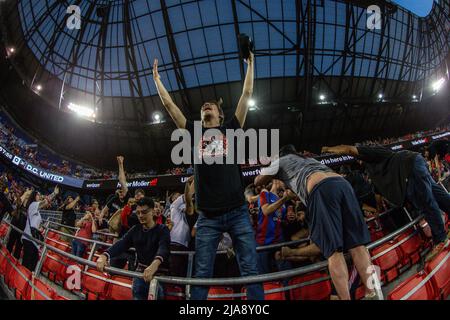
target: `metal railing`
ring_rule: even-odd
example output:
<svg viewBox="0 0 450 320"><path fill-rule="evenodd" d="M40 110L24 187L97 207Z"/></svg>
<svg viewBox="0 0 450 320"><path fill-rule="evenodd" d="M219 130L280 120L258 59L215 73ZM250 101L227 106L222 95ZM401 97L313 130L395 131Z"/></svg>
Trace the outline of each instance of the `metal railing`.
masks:
<svg viewBox="0 0 450 320"><path fill-rule="evenodd" d="M326 260L315 264L290 270L255 276L238 277L230 278L203 279L199 278L186 278L166 276L155 276L152 281L157 284L160 283L177 285L186 287L186 296L189 300L190 286L234 286L268 282L271 281L277 281L290 278L325 269L328 264ZM62 250L49 245L45 241L50 230L47 225L44 237L44 241L37 240L26 234L21 230L14 226L9 221L5 221L10 227L41 246L42 250L41 258L36 269L36 274L39 275L41 268L49 250L82 265L86 266L86 271L88 267L96 268L96 263L73 255ZM394 232L374 242L367 246L369 250L374 248L387 242L409 229L415 226L423 217L419 216L406 225ZM142 278L144 274L136 272L109 267L104 268L110 274L134 278ZM302 283L268 291L265 293L284 291L308 285L312 283ZM329 276L322 279L313 279L314 283L328 280ZM377 258L382 255L388 252L388 251L377 254ZM240 297L244 294L234 294L233 297ZM192 270L188 273L188 277L192 277ZM152 292L154 297L157 297L157 292ZM278 244L278 246L284 246L288 243ZM154 284L151 288L158 288ZM91 240L94 243L99 241ZM276 245L271 245L271 249Z"/></svg>

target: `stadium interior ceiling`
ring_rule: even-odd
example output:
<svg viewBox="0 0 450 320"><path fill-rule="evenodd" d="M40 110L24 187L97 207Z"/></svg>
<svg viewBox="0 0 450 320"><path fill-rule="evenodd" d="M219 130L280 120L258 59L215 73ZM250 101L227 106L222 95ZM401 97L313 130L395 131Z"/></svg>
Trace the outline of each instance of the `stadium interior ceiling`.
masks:
<svg viewBox="0 0 450 320"><path fill-rule="evenodd" d="M388 1L312 0L285 0L281 1L255 0L191 1L160 0L75 1L81 8L82 23L80 30L69 30L66 25L68 1L44 0L1 1L0 82L0 103L22 128L59 153L100 168L115 168L115 155L124 154L128 165L136 169L165 169L170 166L170 137L175 126L161 104L152 79L151 68L154 57L159 59L162 79L189 119L199 119L201 105L205 100L223 97L225 114L230 116L240 96L245 69L238 47L238 35L245 32L254 39L256 47L255 107L247 119L246 128L280 128L280 144L293 143L301 150L319 151L322 145L357 142L378 137L392 137L438 126L450 120L450 81L446 81L446 88L437 93L433 92L432 83L442 78L449 79L450 5L448 0L437 1L429 15L422 18ZM371 30L366 27L368 3L380 5L384 18L379 29ZM67 108L70 103L92 106L96 111L95 118L87 120L70 113ZM162 117L156 121L155 114Z"/></svg>

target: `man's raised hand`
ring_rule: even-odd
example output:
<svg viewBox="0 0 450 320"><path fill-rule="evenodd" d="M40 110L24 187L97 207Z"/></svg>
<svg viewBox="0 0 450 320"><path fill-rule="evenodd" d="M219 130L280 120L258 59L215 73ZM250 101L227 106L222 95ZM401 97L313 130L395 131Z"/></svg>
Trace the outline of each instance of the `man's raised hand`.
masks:
<svg viewBox="0 0 450 320"><path fill-rule="evenodd" d="M161 78L160 77L158 70L158 59L154 59L153 70L153 78L155 81Z"/></svg>

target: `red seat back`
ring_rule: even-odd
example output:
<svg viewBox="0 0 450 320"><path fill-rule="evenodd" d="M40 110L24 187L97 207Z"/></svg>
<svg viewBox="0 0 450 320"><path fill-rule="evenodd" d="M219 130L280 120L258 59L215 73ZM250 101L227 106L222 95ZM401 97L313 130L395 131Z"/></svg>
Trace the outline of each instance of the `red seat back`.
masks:
<svg viewBox="0 0 450 320"><path fill-rule="evenodd" d="M397 249L398 248L392 248L395 243L391 241L390 242L383 244L372 250L372 257L374 257L383 252L385 252L385 253L374 260L374 263L378 265L383 271L388 270L398 265L400 256L400 254Z"/></svg>
<svg viewBox="0 0 450 320"><path fill-rule="evenodd" d="M390 292L388 296L388 300L399 300L406 296L410 292L424 280L426 276L426 272L421 272L412 276L404 281ZM436 296L435 292L429 280L416 292L410 297L406 300L435 300Z"/></svg>
<svg viewBox="0 0 450 320"><path fill-rule="evenodd" d="M131 285L132 285L132 280L129 278L127 278L119 276L112 276L111 280L119 283L109 283L107 292L106 297L106 299L111 300L133 300Z"/></svg>
<svg viewBox="0 0 450 320"><path fill-rule="evenodd" d="M450 250L445 250L436 257L433 260L426 264L425 269L428 274L434 271L436 271L432 277L431 282L435 289L436 293L438 293L441 298L446 299L450 294Z"/></svg>
<svg viewBox="0 0 450 320"><path fill-rule="evenodd" d="M227 287L210 287L207 300L233 300L233 298L231 297L215 297L216 295L220 295L233 294L234 292L233 288Z"/></svg>
<svg viewBox="0 0 450 320"><path fill-rule="evenodd" d="M109 277L101 272L94 269L88 269L87 272L82 274L81 281L82 290L87 293L91 293L94 295L88 295L88 298L93 299L103 298L106 294L108 283L107 281Z"/></svg>
<svg viewBox="0 0 450 320"><path fill-rule="evenodd" d="M17 272L16 273L15 277L12 281L12 286L15 290L15 295L16 299L21 300L26 300L30 298L26 296L28 291L29 286L29 282L31 279L31 272L26 268L20 265L17 266L17 267L19 271Z"/></svg>
<svg viewBox="0 0 450 320"><path fill-rule="evenodd" d="M185 293L183 288L178 286L170 285L169 284L164 286L165 296L165 300L185 300Z"/></svg>
<svg viewBox="0 0 450 320"><path fill-rule="evenodd" d="M288 285L305 284L307 285L301 287L290 290L290 300L329 300L331 293L331 284L329 279L320 281L318 280L329 277L326 272L315 272L309 274L300 276L290 280ZM305 283L312 282L309 284Z"/></svg>
<svg viewBox="0 0 450 320"><path fill-rule="evenodd" d="M27 294L27 297L30 297L30 300L53 300L53 299L56 295L55 291L49 286L40 280L35 278L34 283L34 287L36 288L31 288L33 287L29 286ZM38 290L35 289L37 288Z"/></svg>

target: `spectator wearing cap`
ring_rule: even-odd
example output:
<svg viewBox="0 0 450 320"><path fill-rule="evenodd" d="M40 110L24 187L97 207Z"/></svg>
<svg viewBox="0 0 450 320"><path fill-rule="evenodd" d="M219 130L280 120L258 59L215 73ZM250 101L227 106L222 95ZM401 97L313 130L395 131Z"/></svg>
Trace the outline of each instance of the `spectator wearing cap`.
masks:
<svg viewBox="0 0 450 320"><path fill-rule="evenodd" d="M135 300L147 300L149 292L149 284L158 271L163 262L168 261L170 252L170 232L166 226L156 224L154 220L154 202L151 198L145 197L138 201L136 211L139 221L139 225L135 225L126 233L124 237L113 245L104 253L99 258L97 262L97 269L103 273L106 267L111 259L124 253L131 248L135 248L137 257L138 266L136 272L143 272L143 278L134 278L132 288L133 296Z"/></svg>

